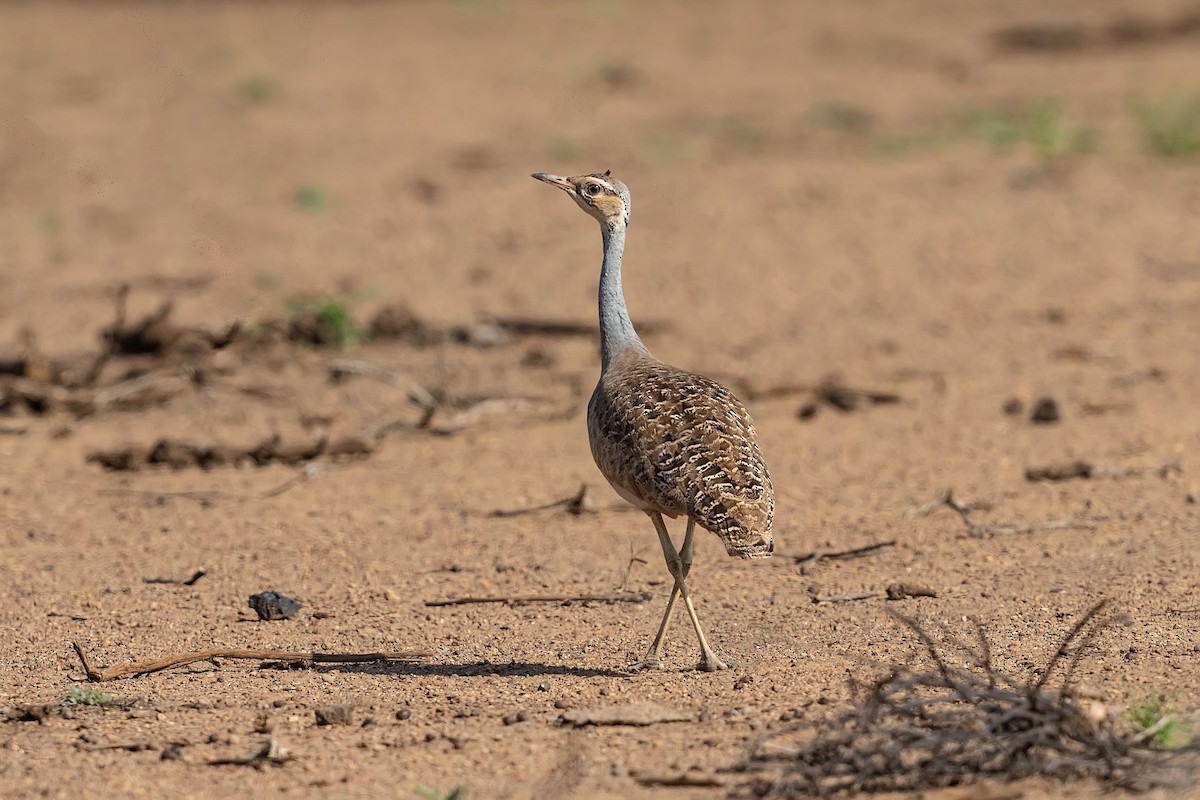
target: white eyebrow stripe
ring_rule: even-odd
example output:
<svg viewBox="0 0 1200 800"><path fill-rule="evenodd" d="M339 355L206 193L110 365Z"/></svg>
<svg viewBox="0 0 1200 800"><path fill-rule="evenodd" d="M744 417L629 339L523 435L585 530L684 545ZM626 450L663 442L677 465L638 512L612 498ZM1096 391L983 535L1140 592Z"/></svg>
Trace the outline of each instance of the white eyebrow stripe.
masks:
<svg viewBox="0 0 1200 800"><path fill-rule="evenodd" d="M584 184L590 183L594 183L601 186L610 192L619 195L619 194L612 185L598 178L589 176Z"/></svg>

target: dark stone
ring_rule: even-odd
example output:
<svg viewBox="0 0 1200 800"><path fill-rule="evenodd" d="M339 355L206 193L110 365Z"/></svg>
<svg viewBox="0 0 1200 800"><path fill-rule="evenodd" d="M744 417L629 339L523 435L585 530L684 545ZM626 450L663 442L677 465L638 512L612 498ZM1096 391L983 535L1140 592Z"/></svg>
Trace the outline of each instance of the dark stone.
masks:
<svg viewBox="0 0 1200 800"><path fill-rule="evenodd" d="M254 609L262 621L270 621L288 619L295 615L302 606L300 603L274 591L269 591L253 595L249 599L249 606Z"/></svg>
<svg viewBox="0 0 1200 800"><path fill-rule="evenodd" d="M803 405L797 410L796 414L799 419L804 420L812 419L818 412L819 408L818 403L810 402Z"/></svg>
<svg viewBox="0 0 1200 800"><path fill-rule="evenodd" d="M1045 397L1038 400L1034 407L1030 418L1031 422L1038 424L1050 424L1057 423L1060 419L1060 415L1058 406L1055 400L1049 397Z"/></svg>

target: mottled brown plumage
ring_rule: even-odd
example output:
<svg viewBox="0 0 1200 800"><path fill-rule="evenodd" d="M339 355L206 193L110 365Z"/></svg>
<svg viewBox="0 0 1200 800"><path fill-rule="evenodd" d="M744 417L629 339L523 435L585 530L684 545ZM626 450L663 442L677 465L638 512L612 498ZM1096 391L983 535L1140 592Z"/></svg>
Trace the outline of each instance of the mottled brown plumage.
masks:
<svg viewBox="0 0 1200 800"><path fill-rule="evenodd" d="M588 406L588 433L593 456L603 475L623 498L648 514L654 523L674 585L654 643L639 666L657 666L676 599L682 597L701 648L700 667L709 671L729 667L714 654L706 641L685 581L693 561L694 527L697 523L721 538L729 554L749 558L770 556L774 548L772 533L774 493L750 416L740 401L726 388L712 380L666 365L653 357L637 335L627 313L620 274L631 203L628 188L606 172L568 178L540 173L532 176L566 191L581 208L600 222L604 246L599 295L602 373ZM675 550L662 517L687 516L688 523L682 548Z"/></svg>
<svg viewBox="0 0 1200 800"><path fill-rule="evenodd" d="M729 390L712 380L660 363L642 348L629 347L604 371L589 402L587 422L592 454L602 474L626 500L647 511L657 511L669 517L687 516L721 538L729 555L753 558L770 556L774 549L772 533L774 490L759 448L753 423L744 406Z"/></svg>

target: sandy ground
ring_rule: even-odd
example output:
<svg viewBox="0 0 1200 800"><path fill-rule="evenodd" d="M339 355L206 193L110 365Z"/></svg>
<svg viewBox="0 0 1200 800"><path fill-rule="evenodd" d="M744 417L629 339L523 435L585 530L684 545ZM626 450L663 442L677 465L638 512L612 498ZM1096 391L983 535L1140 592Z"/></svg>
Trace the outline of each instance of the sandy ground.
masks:
<svg viewBox="0 0 1200 800"><path fill-rule="evenodd" d="M1200 707L1200 484L1194 471L1200 449L1200 161L1151 155L1130 113L1130 97L1196 89L1200 39L1183 35L1129 41L1103 32L1132 13L1157 22L1189 10L1175 3L876 3L478 2L380 4L5 4L0 11L0 336L4 352L87 359L113 316L114 289L128 283L130 320L173 299L173 322L217 332L236 319L258 334L215 355L209 377L153 402L104 405L89 415L11 407L0 425L0 706L56 702L86 683L71 641L102 665L217 647L331 651L428 650L426 661L278 671L227 659L100 685L112 703L0 726L0 796L414 796L418 785L480 797L724 797L757 736L833 712L850 697L846 682L921 656L921 646L888 615L893 610L970 635L969 618L985 625L1001 669L1031 675L1090 605L1109 597L1125 624L1106 630L1078 676L1120 716L1140 698L1164 694L1178 711ZM578 173L611 168L634 192L625 291L655 355L737 387L755 415L778 493L775 559L737 563L705 533L690 584L715 647L739 663L731 673L698 674L690 630L677 618L663 672L628 672L651 638L669 587L649 520L623 509L590 462L582 417L599 361L594 338L511 334L489 349L447 338L312 349L260 334L300 294L340 297L362 322L384 306L405 305L437 330L511 316L593 323L600 243L594 223L528 172ZM173 437L230 444L349 435L397 419L370 456L232 468L110 472L85 459L91 451ZM483 398L525 398L446 436L421 429L405 391L364 376L330 381L329 364L347 358L385 366L464 406ZM1050 157L1028 140L999 146L962 119L1054 99L1066 124L1095 132L1091 152ZM569 727L564 712L641 701L680 710L690 721L635 727ZM1086 46L1052 53L1006 51L992 35L1007 24L1082 25ZM902 402L797 417L813 385L834 374L847 386L896 393ZM427 607L426 601L473 595L606 595L649 591L649 601ZM273 588L305 604L291 621L257 622L246 597ZM1038 529L973 537L950 508L913 513L950 487L978 524ZM244 756L273 736L295 759L259 770L206 762ZM881 590L897 580L934 588L936 598L813 602ZM1093 465L1091 479L1029 482L1025 469L1077 459ZM596 511L490 515L570 497L584 483ZM1020 783L1013 797L1092 797L1097 786ZM895 540L867 557L797 566L795 557ZM691 773L726 785L659 788L638 779ZM315 708L353 705L352 725L316 726ZM1058 423L1031 424L1030 408L1042 396L1057 401ZM117 356L102 370L115 383L147 360ZM208 570L193 586L147 583L146 578L186 576ZM151 360L159 370L194 376L186 360Z"/></svg>

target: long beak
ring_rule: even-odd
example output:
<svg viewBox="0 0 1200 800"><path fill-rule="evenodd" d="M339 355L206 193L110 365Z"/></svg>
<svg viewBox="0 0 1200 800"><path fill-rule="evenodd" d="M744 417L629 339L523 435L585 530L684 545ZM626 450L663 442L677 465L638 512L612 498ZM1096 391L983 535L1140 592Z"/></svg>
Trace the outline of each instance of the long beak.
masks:
<svg viewBox="0 0 1200 800"><path fill-rule="evenodd" d="M567 177L559 176L546 173L535 173L531 176L540 181L550 184L568 192L575 192L575 187Z"/></svg>

